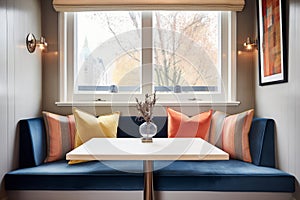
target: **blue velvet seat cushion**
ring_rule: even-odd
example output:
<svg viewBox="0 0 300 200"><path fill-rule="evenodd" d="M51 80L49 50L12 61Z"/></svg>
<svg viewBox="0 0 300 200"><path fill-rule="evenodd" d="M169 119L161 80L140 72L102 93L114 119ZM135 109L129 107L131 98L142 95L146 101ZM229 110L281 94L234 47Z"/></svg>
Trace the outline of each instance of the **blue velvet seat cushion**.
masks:
<svg viewBox="0 0 300 200"><path fill-rule="evenodd" d="M196 191L200 190L207 191L217 191L262 192L294 192L295 180L293 176L280 170L274 168L258 166L238 160L230 160L228 161L177 161L170 165L160 170L155 172L155 189L165 191ZM157 165L163 165L163 161L159 163L156 163L156 167L160 167Z"/></svg>
<svg viewBox="0 0 300 200"><path fill-rule="evenodd" d="M277 169L266 167L262 167L236 160L230 160L228 161L178 161L174 162L166 161L155 161L154 166L156 170L154 173L154 189L160 191L238 191L273 192L294 192L294 177L284 172ZM96 161L74 165L68 165L65 160L57 162L44 164L37 167L20 169L9 173L5 175L6 189L11 190L28 190L32 189L37 190L143 190L143 175L142 173L143 167L142 161L105 161L104 163Z"/></svg>
<svg viewBox="0 0 300 200"><path fill-rule="evenodd" d="M68 165L66 161L56 161L58 162L46 163L36 167L19 169L8 173L5 176L5 185L7 190L117 190L142 190L143 188L143 167L142 161L107 161L103 162L95 161L72 165Z"/></svg>

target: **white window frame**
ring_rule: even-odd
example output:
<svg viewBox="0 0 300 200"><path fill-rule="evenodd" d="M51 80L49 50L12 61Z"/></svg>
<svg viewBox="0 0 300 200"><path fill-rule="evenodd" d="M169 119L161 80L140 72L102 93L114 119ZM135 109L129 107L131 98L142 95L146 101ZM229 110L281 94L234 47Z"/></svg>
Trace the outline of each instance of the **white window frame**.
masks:
<svg viewBox="0 0 300 200"><path fill-rule="evenodd" d="M74 105L78 102L78 105L86 106L91 105L95 106L95 100L101 100L96 104L105 106L114 104L123 105L123 103L127 105L131 104L134 105L135 97L139 98L143 98L146 93L153 93L154 87L153 80L152 49L143 47L147 47L152 46L152 33L151 31L147 31L144 27L152 27L152 17L151 12L142 12L142 32L143 38L151 38L146 40L142 40L142 64L143 68L141 71L142 91L141 93L120 93L92 94L89 92L77 94L73 93L74 89L74 74L75 52L73 52L75 39L74 35L75 31L74 22L74 16L71 12L67 14L62 12L59 13L59 52L60 57L59 62L60 68L59 101L56 105L63 106ZM159 100L162 105L173 106L194 106L195 104L204 106L216 104L217 105L237 105L240 103L236 99L236 25L236 12L221 12L221 36L220 41L222 54L220 52L222 84L221 88L222 92L200 92L191 94L187 93L158 93ZM153 83L151 84L142 84L144 83Z"/></svg>

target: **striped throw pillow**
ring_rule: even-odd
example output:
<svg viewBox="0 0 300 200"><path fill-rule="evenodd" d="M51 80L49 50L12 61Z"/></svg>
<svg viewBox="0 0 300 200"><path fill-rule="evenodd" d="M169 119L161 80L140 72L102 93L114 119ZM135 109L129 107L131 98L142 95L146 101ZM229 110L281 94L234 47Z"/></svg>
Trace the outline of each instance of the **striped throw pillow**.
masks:
<svg viewBox="0 0 300 200"><path fill-rule="evenodd" d="M224 121L222 133L222 149L228 153L230 153L229 154L231 158L236 159L242 160L246 162L252 162L249 145L249 133L253 117L254 111L252 108L251 110L241 113L233 115L227 116Z"/></svg>
<svg viewBox="0 0 300 200"><path fill-rule="evenodd" d="M63 116L43 111L43 116L45 124L47 139L47 155L45 161L46 162L52 162L58 160L65 159L65 154L74 148L75 133L76 131L74 115Z"/></svg>
<svg viewBox="0 0 300 200"><path fill-rule="evenodd" d="M223 123L226 117L226 113L218 111L215 111L213 115L212 116L210 129L209 138L208 142L216 146L221 149L222 149L222 135Z"/></svg>

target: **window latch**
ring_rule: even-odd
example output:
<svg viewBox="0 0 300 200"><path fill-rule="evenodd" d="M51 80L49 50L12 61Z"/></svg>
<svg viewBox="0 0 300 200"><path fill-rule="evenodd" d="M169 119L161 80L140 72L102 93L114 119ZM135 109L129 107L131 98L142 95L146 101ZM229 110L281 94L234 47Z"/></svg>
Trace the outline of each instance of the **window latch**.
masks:
<svg viewBox="0 0 300 200"><path fill-rule="evenodd" d="M190 101L201 101L203 99L192 98L187 99Z"/></svg>
<svg viewBox="0 0 300 200"><path fill-rule="evenodd" d="M107 100L104 99L99 98L94 101L103 102Z"/></svg>

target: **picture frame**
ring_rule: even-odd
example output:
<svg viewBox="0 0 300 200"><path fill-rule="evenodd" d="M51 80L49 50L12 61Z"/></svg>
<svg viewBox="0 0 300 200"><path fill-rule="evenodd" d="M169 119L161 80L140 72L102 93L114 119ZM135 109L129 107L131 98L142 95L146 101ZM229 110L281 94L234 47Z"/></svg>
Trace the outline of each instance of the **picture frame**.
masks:
<svg viewBox="0 0 300 200"><path fill-rule="evenodd" d="M282 83L288 82L288 74L287 51L286 47L285 6L285 0L257 0L258 29L258 44L259 70L259 85L261 86L273 84Z"/></svg>

